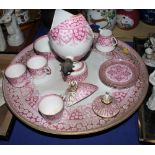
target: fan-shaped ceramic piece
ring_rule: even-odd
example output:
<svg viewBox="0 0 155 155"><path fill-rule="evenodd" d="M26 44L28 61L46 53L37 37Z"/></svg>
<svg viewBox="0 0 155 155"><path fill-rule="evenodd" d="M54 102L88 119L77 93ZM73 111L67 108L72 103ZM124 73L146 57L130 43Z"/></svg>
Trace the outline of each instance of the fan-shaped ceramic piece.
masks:
<svg viewBox="0 0 155 155"><path fill-rule="evenodd" d="M117 104L116 105L116 101L114 98L113 101L111 103L107 104L103 103L102 100L103 96L102 95L98 97L94 100L94 101L92 105L92 108L95 114L99 115L98 116L106 118L113 117L119 113L119 108Z"/></svg>
<svg viewBox="0 0 155 155"><path fill-rule="evenodd" d="M64 10L58 9L56 9L55 12L53 20L51 27L51 29L57 26L61 23L64 22L64 21L69 19L69 18L73 16L74 15Z"/></svg>
<svg viewBox="0 0 155 155"><path fill-rule="evenodd" d="M64 99L64 102L66 106L71 106L77 103L86 98L95 92L98 88L96 85L91 84L87 83L83 83L79 82L80 83L75 83L77 84L72 87L70 85L69 87L66 91Z"/></svg>

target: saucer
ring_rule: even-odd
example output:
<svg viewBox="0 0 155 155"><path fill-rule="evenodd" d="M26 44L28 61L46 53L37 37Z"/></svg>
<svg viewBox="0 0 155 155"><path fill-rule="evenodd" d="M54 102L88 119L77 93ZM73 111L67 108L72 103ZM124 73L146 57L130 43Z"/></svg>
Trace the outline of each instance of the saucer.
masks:
<svg viewBox="0 0 155 155"><path fill-rule="evenodd" d="M119 112L119 108L117 104L116 105L116 101L114 98L113 101L111 103L107 104L102 103L101 98L104 96L102 95L100 96L98 96L94 101L92 105L92 108L95 114L99 116L104 118L108 118L116 116Z"/></svg>
<svg viewBox="0 0 155 155"><path fill-rule="evenodd" d="M112 59L107 61L102 64L99 70L99 76L101 81L105 84L112 87L117 88L127 88L133 86L135 84L139 77L139 71L135 65L128 61L121 60L117 59Z"/></svg>
<svg viewBox="0 0 155 155"><path fill-rule="evenodd" d="M146 65L151 67L155 67L155 60L151 59L147 59L146 56L146 55L145 53L142 57L143 60Z"/></svg>

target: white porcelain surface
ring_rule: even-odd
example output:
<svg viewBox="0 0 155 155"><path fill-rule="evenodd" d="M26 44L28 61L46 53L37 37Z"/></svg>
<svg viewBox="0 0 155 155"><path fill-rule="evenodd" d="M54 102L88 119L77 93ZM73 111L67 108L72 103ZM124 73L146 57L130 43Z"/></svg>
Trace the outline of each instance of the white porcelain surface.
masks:
<svg viewBox="0 0 155 155"><path fill-rule="evenodd" d="M12 64L7 67L5 71L5 75L11 84L16 87L22 87L28 82L27 79L28 79L27 74L27 70L25 65L21 63L15 63L17 64Z"/></svg>
<svg viewBox="0 0 155 155"><path fill-rule="evenodd" d="M52 26L51 24L51 29L55 27L66 20L67 20L73 16L74 15L64 10L58 9L56 9L55 12L53 19Z"/></svg>
<svg viewBox="0 0 155 155"><path fill-rule="evenodd" d="M49 58L54 57L54 56L49 43L49 39L47 35L46 35L39 37L36 41L35 39L34 46L34 50L35 50L37 54L44 56L47 58Z"/></svg>
<svg viewBox="0 0 155 155"><path fill-rule="evenodd" d="M146 94L148 86L148 76L147 71L145 65L138 54L131 47L124 43L118 40L118 46L115 50L119 48L128 48L131 55L135 57L137 63L140 70L140 74L139 79L132 87L124 89L114 89L107 86L102 83L99 78L98 73L101 64L110 58L115 60L116 52L106 53L107 57L102 53L98 51L94 48L91 52L89 56L86 60L88 67L88 78L83 82L93 84L98 86L98 90L90 96L70 107L65 107L63 113L61 120L54 124L51 124L39 114L37 106L39 97L42 96L48 92L51 92L55 94L63 95L68 87L68 83L63 81L60 70L60 62L55 59L49 61L49 66L54 72L47 80L42 83L27 85L22 89L12 87L4 77L3 84L3 88L5 98L9 107L12 111L19 119L33 128L49 133L54 134L64 134L68 135L87 134L105 130L123 121L133 114L138 108L141 104ZM95 114L92 109L92 103L95 98L105 93L106 92L110 92L115 98L119 104L119 112L115 117L103 119ZM25 63L28 58L32 55L29 51L33 49L32 44L19 53L11 63L21 62Z"/></svg>
<svg viewBox="0 0 155 155"><path fill-rule="evenodd" d="M14 78L18 77L24 74L26 70L26 69L25 65L21 64L14 64L16 65L12 65L7 68L5 72L5 74L7 77Z"/></svg>
<svg viewBox="0 0 155 155"><path fill-rule="evenodd" d="M50 30L48 34L50 42L50 44L55 53L62 58L65 59L68 57L72 57L72 59L77 60L79 60L86 55L86 54L90 49L92 45L93 41L94 34L93 34L92 30L86 20L83 15L76 15L67 20L56 27Z"/></svg>
<svg viewBox="0 0 155 155"><path fill-rule="evenodd" d="M63 101L61 97L57 95L54 94L50 94L50 95L43 96L39 102L39 105L38 110L44 115L49 115L47 116L54 115L55 115L60 112L63 108Z"/></svg>

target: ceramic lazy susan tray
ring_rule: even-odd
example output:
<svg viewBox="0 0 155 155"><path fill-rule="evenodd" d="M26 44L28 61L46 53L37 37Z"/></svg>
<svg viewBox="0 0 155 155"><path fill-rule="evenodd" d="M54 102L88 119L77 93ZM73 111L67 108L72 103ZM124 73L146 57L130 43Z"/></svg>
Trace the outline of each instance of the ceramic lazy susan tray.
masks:
<svg viewBox="0 0 155 155"><path fill-rule="evenodd" d="M52 73L51 75L47 75L44 79L37 81L31 81L29 84L22 88L15 88L8 82L6 78L3 79L3 86L4 96L11 111L22 121L31 127L38 130L48 133L62 135L72 135L87 134L105 130L118 124L126 119L136 111L141 104L147 92L148 86L148 74L144 63L140 56L129 46L122 41L118 41L118 45L114 51L109 53L102 53L93 48L89 55L85 61L87 65L88 69L88 76L84 82L98 86L98 90L88 97L77 103L72 106L66 107L64 109L62 117L59 121L55 123L51 123L46 120L42 117L38 111L38 101L40 97L51 92L56 94L63 95L68 85L62 78L60 71L60 63L55 57L51 57L48 63ZM115 99L119 112L112 117L108 118L101 117L95 114L93 110L92 106L96 98L102 95L106 92L110 92ZM33 50L33 45L31 44L20 52L11 63L15 63L20 62L25 64L28 58L35 54ZM106 76L102 79L99 75L99 70L102 65L106 65L103 71L101 72ZM122 68L120 74L114 72L112 71L120 67ZM124 48L128 50L128 53L123 53ZM118 60L122 60L121 64ZM110 64L108 68L106 64Z"/></svg>

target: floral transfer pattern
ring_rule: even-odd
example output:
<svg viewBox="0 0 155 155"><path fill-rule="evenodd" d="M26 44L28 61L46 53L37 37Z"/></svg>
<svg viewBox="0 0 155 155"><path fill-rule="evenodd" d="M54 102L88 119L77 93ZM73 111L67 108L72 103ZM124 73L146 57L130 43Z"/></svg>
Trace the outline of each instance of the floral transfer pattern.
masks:
<svg viewBox="0 0 155 155"><path fill-rule="evenodd" d="M69 21L67 20L56 27L50 30L49 35L53 40L54 41L61 45L70 43L73 44L77 42L85 41L86 40L90 38L88 37L92 35L92 31L85 19L82 15L78 15L80 16L72 17Z"/></svg>
<svg viewBox="0 0 155 155"><path fill-rule="evenodd" d="M34 128L45 132L57 134L86 134L103 130L107 129L119 123L128 117L139 107L145 96L147 91L148 83L147 79L148 77L147 71L144 64L141 59L136 53L133 49L130 49L130 54L133 54L140 65L139 64L140 71L139 78L136 83L132 87L124 89L113 89L113 94L118 102L119 109L119 113L115 116L111 118L102 118L98 116L93 112L92 107L93 102L82 102L85 104L78 105L73 107L69 107L65 108L63 114L62 119L58 122L52 124L44 119L38 112L37 105L39 97L39 93L35 88L32 83L27 85L22 88L15 88L4 78L3 82L3 86L4 96L6 100L9 107L16 116L24 122ZM13 63L18 62L16 61L25 62L29 52L32 46L30 46L21 51L17 56L12 62ZM119 41L119 46L124 47L131 48L123 43ZM98 54L100 53L95 53Z"/></svg>

